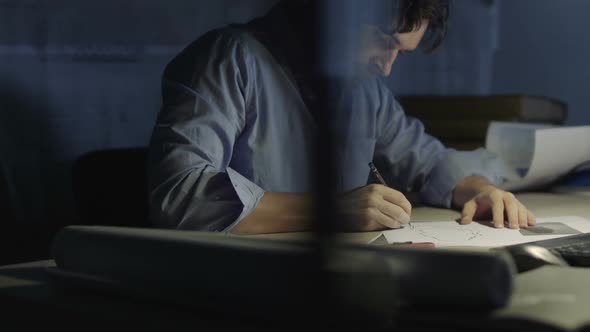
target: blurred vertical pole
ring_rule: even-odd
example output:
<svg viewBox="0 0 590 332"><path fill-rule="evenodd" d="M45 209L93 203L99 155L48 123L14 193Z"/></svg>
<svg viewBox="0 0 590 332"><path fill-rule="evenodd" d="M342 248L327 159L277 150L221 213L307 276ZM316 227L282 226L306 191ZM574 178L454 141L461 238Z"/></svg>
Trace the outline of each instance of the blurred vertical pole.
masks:
<svg viewBox="0 0 590 332"><path fill-rule="evenodd" d="M329 0L315 0L314 20L315 30L314 54L313 63L315 75L320 78L317 96L319 97L316 117L319 129L315 149L315 156L311 166L314 171L315 179L317 218L315 225L317 240L317 250L318 276L316 283L320 295L316 310L321 327L327 327L339 321L340 304L336 301L338 289L334 288L332 277L325 267L329 264L330 242L337 220L336 186L337 182L337 161L335 151L332 119L335 111L333 104L334 83L343 73L339 71L346 66L345 54L336 62L329 61L342 45L331 41L334 36L337 23L336 14L354 2L350 0L337 1ZM346 36L342 36L342 40L347 40Z"/></svg>
<svg viewBox="0 0 590 332"><path fill-rule="evenodd" d="M316 177L317 203L317 221L316 225L320 268L321 273L317 284L325 291L321 301L325 311L326 324L333 325L335 321L344 324L351 323L351 317L341 315L349 310L358 322L371 322L359 308L364 306L362 302L375 295L366 290L372 286L361 282L371 282L371 272L356 268L367 262L351 262L345 266L343 271L328 271L324 268L332 262L331 249L333 232L338 231L339 214L336 196L339 190L337 177L341 170L339 164L337 131L334 125L338 118L338 103L340 83L357 79L359 70L357 60L361 40L359 32L363 24L371 24L381 28L392 25L399 0L315 0L316 7L314 21L316 32L314 68L321 82L318 95L320 98L317 116L319 127L313 168ZM347 282L343 284L331 279L334 275L349 280L361 281L357 286ZM353 299L351 288L357 288L356 293L362 295Z"/></svg>
<svg viewBox="0 0 590 332"><path fill-rule="evenodd" d="M334 120L338 118L337 111L339 82L351 81L357 79L359 70L357 58L361 43L360 32L362 24L371 24L383 29L393 25L399 0L316 0L317 8L315 22L317 30L314 54L316 58L314 62L316 73L322 78L320 88L321 107L318 115L320 132L316 151L315 170L317 187L319 195L319 220L318 231L321 238L329 237L334 230L337 213L336 209L335 194L337 190L337 177L339 168L335 145L337 141L335 135Z"/></svg>

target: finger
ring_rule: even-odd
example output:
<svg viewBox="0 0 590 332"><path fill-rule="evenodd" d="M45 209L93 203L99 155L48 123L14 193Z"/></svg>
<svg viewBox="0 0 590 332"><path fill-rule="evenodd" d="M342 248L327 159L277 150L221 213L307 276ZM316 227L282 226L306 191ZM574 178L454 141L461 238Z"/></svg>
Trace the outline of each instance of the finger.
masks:
<svg viewBox="0 0 590 332"><path fill-rule="evenodd" d="M401 224L408 224L411 218L403 208L394 204L390 203L389 201L383 200L378 207L381 212L386 215L397 221Z"/></svg>
<svg viewBox="0 0 590 332"><path fill-rule="evenodd" d="M391 229L397 229L401 227L401 226L400 222L386 215L377 209L370 209L370 219L373 220L381 225Z"/></svg>
<svg viewBox="0 0 590 332"><path fill-rule="evenodd" d="M473 220L477 208L477 204L475 200L471 200L464 204L462 213L461 224L465 225L470 224Z"/></svg>
<svg viewBox="0 0 590 332"><path fill-rule="evenodd" d="M402 208L406 213L406 214L411 215L412 211L412 206L408 199L400 192L388 187L382 186L381 191L382 189L382 195L385 200Z"/></svg>
<svg viewBox="0 0 590 332"><path fill-rule="evenodd" d="M517 205L519 206L518 213L519 224L520 228L524 228L524 229L528 228L528 211L524 205L520 203Z"/></svg>
<svg viewBox="0 0 590 332"><path fill-rule="evenodd" d="M536 216L529 210L527 210L527 218L528 224L529 226L533 226L536 225Z"/></svg>
<svg viewBox="0 0 590 332"><path fill-rule="evenodd" d="M508 218L508 224L511 229L519 229L519 221L518 216L519 218L518 206L517 201L513 194L509 193L505 193L504 197L504 201L505 211Z"/></svg>
<svg viewBox="0 0 590 332"><path fill-rule="evenodd" d="M496 228L504 228L504 210L505 208L503 198L501 194L497 193L496 194L492 194L490 195L490 199L492 203L492 212L494 224Z"/></svg>

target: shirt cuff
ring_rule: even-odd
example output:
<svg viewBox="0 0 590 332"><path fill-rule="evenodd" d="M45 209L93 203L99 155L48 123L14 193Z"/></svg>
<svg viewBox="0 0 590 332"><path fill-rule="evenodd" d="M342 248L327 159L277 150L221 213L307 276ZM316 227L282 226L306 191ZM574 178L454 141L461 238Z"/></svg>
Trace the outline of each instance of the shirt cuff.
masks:
<svg viewBox="0 0 590 332"><path fill-rule="evenodd" d="M436 206L447 208L451 208L453 190L465 177L478 176L486 178L491 183L496 186L500 186L504 180L502 173L503 168L502 161L494 154L484 149L479 149L472 151L457 151L449 148L446 155L439 161L430 174L427 181L420 193L422 199L426 204Z"/></svg>
<svg viewBox="0 0 590 332"><path fill-rule="evenodd" d="M228 167L227 169L227 173L236 193L243 205L243 209L240 215L236 221L226 228L223 232L229 232L254 211L262 198L265 192L263 189L233 169Z"/></svg>

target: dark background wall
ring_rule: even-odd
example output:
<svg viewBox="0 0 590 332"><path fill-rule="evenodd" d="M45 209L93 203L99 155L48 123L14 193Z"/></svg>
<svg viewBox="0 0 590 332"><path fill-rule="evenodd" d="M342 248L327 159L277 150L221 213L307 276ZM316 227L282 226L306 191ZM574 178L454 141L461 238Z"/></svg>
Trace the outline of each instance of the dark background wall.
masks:
<svg viewBox="0 0 590 332"><path fill-rule="evenodd" d="M231 22L241 22L263 13L273 4L273 0L244 1L240 0L127 0L123 1L57 0L0 0L0 178L3 173L8 182L0 190L0 199L7 195L15 218L9 218L6 211L0 214L0 261L11 252L22 252L21 260L46 253L51 235L57 226L84 222L79 219L75 209L72 188L72 166L75 160L87 152L105 149L147 146L160 103L160 77L166 63L187 44L206 31ZM8 204L1 204L0 208L6 209Z"/></svg>
<svg viewBox="0 0 590 332"><path fill-rule="evenodd" d="M72 162L83 153L100 149L141 146L147 145L160 102L160 76L166 63L183 47L205 31L235 21L243 21L266 11L273 2L268 0L250 1L231 0L213 1L176 0L172 2L157 0L96 1L57 0L0 1L0 161L10 180L10 186L17 215L22 222L44 222L48 219L73 220L75 216L71 207L70 175Z"/></svg>
<svg viewBox="0 0 590 332"><path fill-rule="evenodd" d="M0 170L9 181L5 186L18 224L33 229L46 224L66 224L78 222L71 191L71 168L74 161L86 152L111 148L146 146L160 103L160 76L166 63L187 44L206 31L230 22L245 21L265 12L276 0L121 0L0 0ZM475 94L527 92L561 98L572 104L570 124L590 123L589 102L585 95L585 86L590 70L586 62L590 52L586 39L584 15L590 8L590 3L584 0L553 1L549 0L456 0L449 40L444 47L432 55L404 55L395 66L393 75L389 82L395 93Z"/></svg>
<svg viewBox="0 0 590 332"><path fill-rule="evenodd" d="M500 13L499 48L494 60L494 73L492 85L492 92L504 92L517 91L560 98L568 102L570 109L568 124L590 124L590 100L588 96L590 73L590 42L588 16L590 9L590 1L580 0L555 1L550 0L503 0L500 4Z"/></svg>

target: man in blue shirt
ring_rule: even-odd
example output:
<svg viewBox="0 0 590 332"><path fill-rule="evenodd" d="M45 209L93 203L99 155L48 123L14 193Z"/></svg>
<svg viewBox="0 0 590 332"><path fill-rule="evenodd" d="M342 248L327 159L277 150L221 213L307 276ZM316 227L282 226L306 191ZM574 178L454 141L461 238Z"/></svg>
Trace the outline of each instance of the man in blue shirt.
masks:
<svg viewBox="0 0 590 332"><path fill-rule="evenodd" d="M304 17L309 16L314 1L284 1L264 17L242 26L232 26L210 32L187 47L166 68L163 79L163 106L153 133L150 149L149 179L151 219L159 227L252 234L306 231L311 229L314 217L313 175L310 168L318 126L316 118L317 78L311 69L310 40L314 40L314 27L307 24ZM356 58L359 78L342 84L333 126L337 134L338 192L342 231L374 231L401 227L411 220L412 206L402 192L418 191L423 201L434 206L462 209L462 223L467 224L478 218L492 218L496 227L525 228L535 223L535 216L511 194L498 188L502 183L501 162L484 150L461 152L445 148L439 141L426 134L421 122L405 115L401 106L378 76L388 76L398 53L417 50L426 35L431 49L439 45L445 37L449 7L446 0L400 0L399 12L405 15L389 29L368 23L359 29L359 50ZM367 185L371 160L379 165L382 175L393 188L377 184Z"/></svg>

